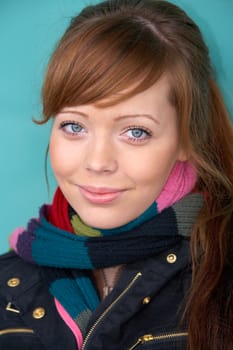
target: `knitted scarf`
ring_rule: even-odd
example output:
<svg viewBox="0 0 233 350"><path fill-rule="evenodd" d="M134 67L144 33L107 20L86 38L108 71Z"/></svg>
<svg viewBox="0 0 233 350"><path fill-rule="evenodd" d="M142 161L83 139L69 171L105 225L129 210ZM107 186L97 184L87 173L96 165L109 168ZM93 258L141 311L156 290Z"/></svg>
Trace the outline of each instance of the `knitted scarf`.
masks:
<svg viewBox="0 0 233 350"><path fill-rule="evenodd" d="M131 222L123 226L108 230L88 227L69 205L58 187L52 205L42 205L39 214L39 218L30 220L26 229L20 228L11 234L10 245L25 261L47 267L48 284L50 292L61 304L77 324L84 336L84 334L91 314L100 301L92 280L90 276L90 270L122 264L128 264L157 254L171 247L184 237L189 235L198 212L203 202L202 195L195 193L188 194L194 186L196 179L195 170L187 163L178 162L173 169L167 182L159 197L143 214Z"/></svg>

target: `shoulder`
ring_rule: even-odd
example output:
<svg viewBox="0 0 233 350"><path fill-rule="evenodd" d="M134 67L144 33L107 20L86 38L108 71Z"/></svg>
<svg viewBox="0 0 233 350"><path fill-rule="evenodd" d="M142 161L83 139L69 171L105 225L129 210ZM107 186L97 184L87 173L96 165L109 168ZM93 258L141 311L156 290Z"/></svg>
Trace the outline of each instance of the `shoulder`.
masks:
<svg viewBox="0 0 233 350"><path fill-rule="evenodd" d="M19 277L23 275L25 280L25 274L39 273L39 269L38 266L28 263L19 257L15 252L11 251L0 256L0 282L4 276L17 276Z"/></svg>
<svg viewBox="0 0 233 350"><path fill-rule="evenodd" d="M0 255L0 267L8 266L17 263L26 263L12 250L8 252Z"/></svg>

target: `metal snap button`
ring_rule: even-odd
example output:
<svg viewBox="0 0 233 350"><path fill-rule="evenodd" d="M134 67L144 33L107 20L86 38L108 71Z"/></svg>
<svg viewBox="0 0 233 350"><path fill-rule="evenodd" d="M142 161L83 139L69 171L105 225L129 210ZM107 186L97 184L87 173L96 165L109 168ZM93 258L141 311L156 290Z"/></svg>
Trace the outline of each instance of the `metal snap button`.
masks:
<svg viewBox="0 0 233 350"><path fill-rule="evenodd" d="M33 318L36 319L40 319L44 317L46 313L44 308L43 307L40 307L36 308L33 312Z"/></svg>
<svg viewBox="0 0 233 350"><path fill-rule="evenodd" d="M16 287L21 284L19 283L21 282L19 278L13 277L15 278L12 278L7 281L7 285L10 287Z"/></svg>
<svg viewBox="0 0 233 350"><path fill-rule="evenodd" d="M169 254L167 257L167 262L171 264L175 263L177 259L177 256L174 254Z"/></svg>
<svg viewBox="0 0 233 350"><path fill-rule="evenodd" d="M151 299L151 298L152 297L148 296L144 298L142 302L144 306L145 305L146 305L150 303Z"/></svg>

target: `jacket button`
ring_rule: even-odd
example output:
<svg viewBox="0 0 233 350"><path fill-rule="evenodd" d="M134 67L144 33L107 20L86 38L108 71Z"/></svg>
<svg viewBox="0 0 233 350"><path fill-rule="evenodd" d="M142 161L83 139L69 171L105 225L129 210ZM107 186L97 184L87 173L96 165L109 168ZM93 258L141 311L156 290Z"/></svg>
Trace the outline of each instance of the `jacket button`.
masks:
<svg viewBox="0 0 233 350"><path fill-rule="evenodd" d="M33 312L33 318L36 319L40 319L44 317L46 313L44 308L43 307L40 307L36 308Z"/></svg>
<svg viewBox="0 0 233 350"><path fill-rule="evenodd" d="M7 285L10 287L18 287L16 286L20 285L20 279L18 278L12 278L7 281Z"/></svg>
<svg viewBox="0 0 233 350"><path fill-rule="evenodd" d="M169 254L167 257L167 262L171 264L175 263L177 259L177 256L174 254Z"/></svg>
<svg viewBox="0 0 233 350"><path fill-rule="evenodd" d="M148 296L144 298L142 302L144 306L145 305L146 305L150 303L151 299L152 298Z"/></svg>

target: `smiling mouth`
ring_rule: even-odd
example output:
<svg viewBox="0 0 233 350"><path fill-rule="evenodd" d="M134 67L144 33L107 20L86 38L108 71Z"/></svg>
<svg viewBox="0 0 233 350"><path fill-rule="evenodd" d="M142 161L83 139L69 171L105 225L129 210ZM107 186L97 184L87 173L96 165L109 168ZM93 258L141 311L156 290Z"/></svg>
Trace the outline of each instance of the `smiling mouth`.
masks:
<svg viewBox="0 0 233 350"><path fill-rule="evenodd" d="M92 187L79 186L79 189L83 197L90 202L96 204L107 204L112 202L119 198L125 191L126 190L121 190L109 188L99 187L100 188Z"/></svg>

